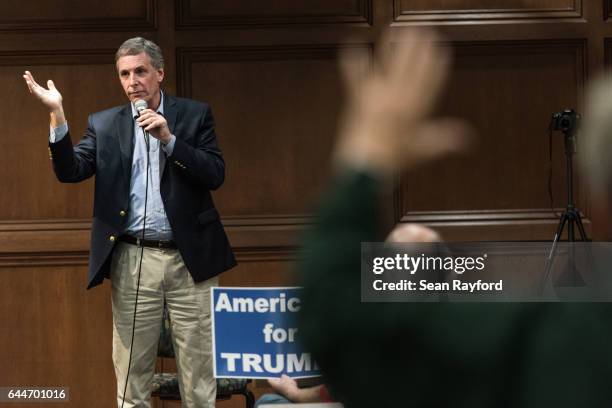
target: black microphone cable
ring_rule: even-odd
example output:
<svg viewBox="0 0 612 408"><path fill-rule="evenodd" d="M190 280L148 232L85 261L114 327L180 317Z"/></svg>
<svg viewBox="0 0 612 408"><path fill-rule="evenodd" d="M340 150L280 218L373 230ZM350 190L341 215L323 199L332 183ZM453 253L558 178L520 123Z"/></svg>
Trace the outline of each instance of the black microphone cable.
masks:
<svg viewBox="0 0 612 408"><path fill-rule="evenodd" d="M148 192L150 165L150 148L148 132L141 128L144 136L147 153L146 164L146 171L145 194L144 206L143 225L141 239L141 245L140 258L138 268L137 284L135 300L130 347L128 366L123 393L121 408L123 408L125 400L133 352L133 347L135 332L136 317L141 275L142 264L144 252L144 246L143 242L145 238L146 220L147 210Z"/></svg>

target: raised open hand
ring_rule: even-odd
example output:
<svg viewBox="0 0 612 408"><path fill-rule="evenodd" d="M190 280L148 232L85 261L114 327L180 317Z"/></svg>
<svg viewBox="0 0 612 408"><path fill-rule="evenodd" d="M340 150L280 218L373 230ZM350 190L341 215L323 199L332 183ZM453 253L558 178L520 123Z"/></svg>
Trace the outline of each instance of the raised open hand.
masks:
<svg viewBox="0 0 612 408"><path fill-rule="evenodd" d="M33 76L29 71L25 71L23 77L31 94L35 95L51 112L57 111L62 109L62 97L60 93L56 88L52 80L48 80L47 83L48 89L44 88L36 82Z"/></svg>
<svg viewBox="0 0 612 408"><path fill-rule="evenodd" d="M397 170L410 168L446 154L458 151L465 146L467 126L459 120L430 118L431 113L445 83L448 72L450 56L446 49L436 44L439 40L433 32L425 30L404 31L392 42L388 32L379 43L372 70L365 77L359 70L360 64L356 64L355 55L345 55L341 60L342 72L347 86L348 100L336 155L341 164L366 168L381 173L390 174Z"/></svg>

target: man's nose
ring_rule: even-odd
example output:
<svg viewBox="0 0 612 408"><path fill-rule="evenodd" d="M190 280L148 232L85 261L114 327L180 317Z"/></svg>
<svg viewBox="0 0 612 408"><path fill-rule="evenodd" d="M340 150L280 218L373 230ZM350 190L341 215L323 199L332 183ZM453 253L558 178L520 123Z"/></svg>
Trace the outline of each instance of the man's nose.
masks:
<svg viewBox="0 0 612 408"><path fill-rule="evenodd" d="M133 73L131 73L130 76L129 81L130 85L134 85L138 83L137 78L137 76Z"/></svg>

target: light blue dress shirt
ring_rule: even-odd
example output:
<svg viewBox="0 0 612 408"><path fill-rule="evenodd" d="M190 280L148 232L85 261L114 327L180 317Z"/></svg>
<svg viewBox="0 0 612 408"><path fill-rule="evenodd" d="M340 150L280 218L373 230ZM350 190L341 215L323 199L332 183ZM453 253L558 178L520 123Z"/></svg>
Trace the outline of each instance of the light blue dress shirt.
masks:
<svg viewBox="0 0 612 408"><path fill-rule="evenodd" d="M171 141L166 145L161 144L159 140L149 135L150 150L149 155L149 172L148 189L146 189L146 163L147 151L142 129L137 125L136 120L138 114L135 108L131 103L132 115L134 119L134 152L131 170L130 189L130 201L126 226L124 233L138 238L142 237L142 231L145 209L145 191L147 191L145 239L172 240L172 231L165 212L160 192L160 154L172 155L176 139L174 135L171 136ZM55 128L51 128L50 135L50 143L59 142L68 132L68 125L66 123ZM163 115L163 105L164 95L161 91L160 104L156 112ZM161 148L164 153L159 153Z"/></svg>

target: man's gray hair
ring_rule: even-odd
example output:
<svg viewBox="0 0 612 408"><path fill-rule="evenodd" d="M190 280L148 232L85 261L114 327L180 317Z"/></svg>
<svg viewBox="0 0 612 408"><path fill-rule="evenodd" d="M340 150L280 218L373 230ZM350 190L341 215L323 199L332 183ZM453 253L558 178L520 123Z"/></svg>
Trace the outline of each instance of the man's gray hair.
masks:
<svg viewBox="0 0 612 408"><path fill-rule="evenodd" d="M115 55L115 63L120 58L124 56L130 56L137 55L143 52L145 52L150 58L152 66L157 69L163 69L164 65L164 61L161 49L158 45L151 41L141 37L135 37L127 40L120 46Z"/></svg>

